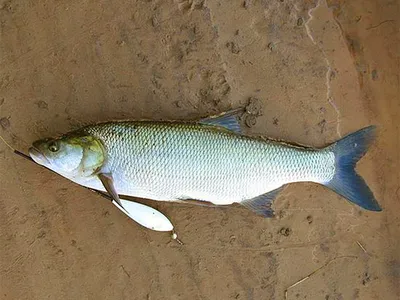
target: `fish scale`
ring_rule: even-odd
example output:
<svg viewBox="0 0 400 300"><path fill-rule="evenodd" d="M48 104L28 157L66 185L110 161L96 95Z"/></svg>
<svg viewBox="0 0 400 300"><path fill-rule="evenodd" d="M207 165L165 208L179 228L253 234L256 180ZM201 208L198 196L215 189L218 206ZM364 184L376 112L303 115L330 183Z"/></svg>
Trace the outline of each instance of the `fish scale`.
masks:
<svg viewBox="0 0 400 300"><path fill-rule="evenodd" d="M116 190L122 194L158 200L172 200L192 199L208 201L217 204L229 204L253 198L291 182L311 181L324 184L330 181L335 173L335 153L329 149L317 150L300 148L269 140L241 135L219 127L195 123L149 122L113 122L85 127L83 131L95 137L101 141L107 153L107 158L104 168L112 173Z"/></svg>

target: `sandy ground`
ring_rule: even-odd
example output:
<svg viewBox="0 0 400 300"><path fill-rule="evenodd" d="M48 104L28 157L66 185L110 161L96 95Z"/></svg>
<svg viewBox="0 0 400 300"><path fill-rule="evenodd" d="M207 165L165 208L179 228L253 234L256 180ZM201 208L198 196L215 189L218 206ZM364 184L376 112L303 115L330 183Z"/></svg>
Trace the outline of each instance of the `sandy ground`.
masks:
<svg viewBox="0 0 400 300"><path fill-rule="evenodd" d="M312 0L230 1L179 0L175 1L34 1L0 0L0 133L13 147L26 151L32 141L68 131L87 123L116 119L191 119L209 115L247 104L251 96L262 102L261 114L248 132L315 146L322 146L366 125L377 124L380 129L378 141L358 166L385 211L381 213L364 212L323 187L312 184L294 184L275 201L276 219L263 219L240 207L211 208L189 205L148 202L170 217L185 244L181 246L171 240L168 234L149 231L132 222L108 202L72 183L14 155L0 142L0 299L284 299L285 289L314 271L319 270L308 279L288 290L287 299L400 299L400 252L399 121L400 113L399 86L399 1L364 0L317 2Z"/></svg>

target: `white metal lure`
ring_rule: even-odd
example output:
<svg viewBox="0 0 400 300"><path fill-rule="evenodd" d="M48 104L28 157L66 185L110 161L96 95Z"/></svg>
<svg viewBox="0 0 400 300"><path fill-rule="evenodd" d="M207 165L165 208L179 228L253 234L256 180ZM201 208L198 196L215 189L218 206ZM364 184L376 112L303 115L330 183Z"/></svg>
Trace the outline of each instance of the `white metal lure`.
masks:
<svg viewBox="0 0 400 300"><path fill-rule="evenodd" d="M145 227L152 230L159 231L172 231L174 227L170 221L167 217L157 210L151 207L135 202L120 198L121 203L123 208L114 200L111 202L116 206L129 217L136 222Z"/></svg>

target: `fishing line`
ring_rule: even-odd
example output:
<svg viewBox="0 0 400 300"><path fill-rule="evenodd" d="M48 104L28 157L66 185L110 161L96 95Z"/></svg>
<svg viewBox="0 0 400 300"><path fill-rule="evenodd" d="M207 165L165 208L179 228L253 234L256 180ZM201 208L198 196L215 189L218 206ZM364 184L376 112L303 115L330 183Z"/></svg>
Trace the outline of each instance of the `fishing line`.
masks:
<svg viewBox="0 0 400 300"><path fill-rule="evenodd" d="M14 153L24 158L33 162L33 159L29 156L19 151L14 148L0 135L0 139L4 142L6 146L10 148L13 152Z"/></svg>
<svg viewBox="0 0 400 300"><path fill-rule="evenodd" d="M29 156L22 152L15 149L8 143L7 143L5 139L0 135L0 138L6 145L8 147L13 151L13 153L23 158L32 162L34 162L34 160ZM90 191L112 202L114 200L107 194L87 187L83 187ZM175 230L171 230L171 238L177 242L181 246L185 244L179 239L177 234ZM40 165L39 166L44 168L56 174L58 174L52 170Z"/></svg>
<svg viewBox="0 0 400 300"><path fill-rule="evenodd" d="M5 144L7 146L14 152L17 151L3 138L0 134L0 138Z"/></svg>
<svg viewBox="0 0 400 300"><path fill-rule="evenodd" d="M15 149L0 135L0 139L5 143L5 145L13 151L13 153L19 156L32 162L34 162L34 161L31 157L24 153ZM112 201L112 198L106 194L99 191L84 187L87 189L111 201ZM39 166L44 168L56 174L58 174L52 170L40 165Z"/></svg>

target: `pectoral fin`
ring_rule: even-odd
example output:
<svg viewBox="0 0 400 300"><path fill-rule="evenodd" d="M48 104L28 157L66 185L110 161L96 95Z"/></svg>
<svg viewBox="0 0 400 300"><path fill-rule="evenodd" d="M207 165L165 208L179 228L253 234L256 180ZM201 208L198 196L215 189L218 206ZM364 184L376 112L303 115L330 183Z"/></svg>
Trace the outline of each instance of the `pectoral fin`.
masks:
<svg viewBox="0 0 400 300"><path fill-rule="evenodd" d="M99 173L98 176L104 187L108 193L119 206L127 213L128 213L123 206L121 202L118 194L114 186L113 181L112 175L109 173Z"/></svg>
<svg viewBox="0 0 400 300"><path fill-rule="evenodd" d="M262 216L265 217L272 217L274 216L274 212L271 206L273 201L281 190L283 189L283 186L264 194L263 194L251 199L247 199L239 203L242 205L251 210L257 214Z"/></svg>

